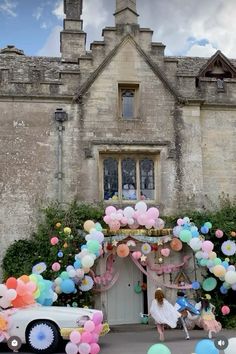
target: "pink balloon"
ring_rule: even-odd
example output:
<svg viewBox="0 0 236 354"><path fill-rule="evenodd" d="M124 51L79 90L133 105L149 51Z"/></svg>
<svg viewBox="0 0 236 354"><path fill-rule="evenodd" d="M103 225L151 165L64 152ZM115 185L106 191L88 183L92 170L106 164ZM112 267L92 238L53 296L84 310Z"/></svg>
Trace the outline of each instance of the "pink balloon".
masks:
<svg viewBox="0 0 236 354"><path fill-rule="evenodd" d="M230 312L230 308L228 306L224 305L223 307L222 305L221 311L223 315L228 315Z"/></svg>
<svg viewBox="0 0 236 354"><path fill-rule="evenodd" d="M152 207L148 209L147 212L148 217L152 219L157 219L159 216L159 210L157 208L153 207Z"/></svg>
<svg viewBox="0 0 236 354"><path fill-rule="evenodd" d="M138 217L138 219L137 220L140 225L143 226L145 225L148 219L147 218L146 213L142 214Z"/></svg>
<svg viewBox="0 0 236 354"><path fill-rule="evenodd" d="M59 263L58 262L54 262L52 265L52 270L55 271L59 271L61 267Z"/></svg>
<svg viewBox="0 0 236 354"><path fill-rule="evenodd" d="M118 220L114 220L109 223L110 230L115 232L119 230L120 228L120 222Z"/></svg>
<svg viewBox="0 0 236 354"><path fill-rule="evenodd" d="M69 354L77 354L78 352L78 348L76 344L70 342L68 343L67 344L65 348L66 353Z"/></svg>
<svg viewBox="0 0 236 354"><path fill-rule="evenodd" d="M78 349L80 354L89 354L91 349L90 345L87 343L80 343Z"/></svg>
<svg viewBox="0 0 236 354"><path fill-rule="evenodd" d="M109 215L105 215L103 218L104 222L107 224L109 224L111 221L111 219Z"/></svg>
<svg viewBox="0 0 236 354"><path fill-rule="evenodd" d="M103 325L101 324L100 324L96 326L94 330L94 332L100 335L100 333L101 333L103 329Z"/></svg>
<svg viewBox="0 0 236 354"><path fill-rule="evenodd" d="M91 343L93 339L92 334L89 332L86 331L82 333L81 336L81 342L84 343Z"/></svg>
<svg viewBox="0 0 236 354"><path fill-rule="evenodd" d="M23 296L26 292L27 291L26 288L26 284L22 281L18 279L17 282L17 289L16 287L17 294Z"/></svg>
<svg viewBox="0 0 236 354"><path fill-rule="evenodd" d="M96 343L92 343L90 347L91 347L90 352L92 354L98 354L100 351L100 346Z"/></svg>
<svg viewBox="0 0 236 354"><path fill-rule="evenodd" d="M94 322L95 326L100 324L103 320L103 313L98 311L99 312L95 312L92 317L92 321Z"/></svg>
<svg viewBox="0 0 236 354"><path fill-rule="evenodd" d="M116 213L117 211L115 207L113 206L108 206L105 210L105 214L108 215L113 214L111 213Z"/></svg>
<svg viewBox="0 0 236 354"><path fill-rule="evenodd" d="M60 240L56 237L52 237L50 241L51 245L56 245L59 241Z"/></svg>
<svg viewBox="0 0 236 354"><path fill-rule="evenodd" d="M36 291L37 287L36 283L35 283L32 281L28 282L26 285L27 291L32 292L32 293Z"/></svg>
<svg viewBox="0 0 236 354"><path fill-rule="evenodd" d="M77 330L76 332L75 330L71 332L70 337L70 341L75 344L78 344L81 340L81 335Z"/></svg>
<svg viewBox="0 0 236 354"><path fill-rule="evenodd" d="M177 220L177 225L179 225L180 226L184 224L184 220L180 218Z"/></svg>
<svg viewBox="0 0 236 354"><path fill-rule="evenodd" d="M214 244L210 241L204 241L202 244L202 249L203 251L208 253L212 251L214 248Z"/></svg>
<svg viewBox="0 0 236 354"><path fill-rule="evenodd" d="M99 339L99 335L98 334L93 332L92 334L91 332L92 338L91 344L92 343L97 343Z"/></svg>
<svg viewBox="0 0 236 354"><path fill-rule="evenodd" d="M137 260L140 258L141 258L142 254L140 251L136 251L132 253L132 257Z"/></svg>
<svg viewBox="0 0 236 354"><path fill-rule="evenodd" d="M93 321L89 320L85 322L84 326L84 330L90 332L91 332L95 329L95 325Z"/></svg>
<svg viewBox="0 0 236 354"><path fill-rule="evenodd" d="M224 234L222 230L218 229L215 231L215 236L218 238L222 238Z"/></svg>

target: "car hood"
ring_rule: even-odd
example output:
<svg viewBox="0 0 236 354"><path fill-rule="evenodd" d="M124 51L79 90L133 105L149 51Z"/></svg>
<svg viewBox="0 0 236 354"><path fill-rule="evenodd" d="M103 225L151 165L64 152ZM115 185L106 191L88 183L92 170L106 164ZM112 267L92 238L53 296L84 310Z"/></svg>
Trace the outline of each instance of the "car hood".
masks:
<svg viewBox="0 0 236 354"><path fill-rule="evenodd" d="M83 316L87 315L87 316L91 317L93 313L102 311L90 309L84 308L73 307L53 306L46 306L34 305L32 306L22 308L18 308L17 311L30 312L34 311L33 312L35 313L39 312L40 314L45 313L50 313L50 314L54 313L58 315L60 313L63 315L70 315Z"/></svg>

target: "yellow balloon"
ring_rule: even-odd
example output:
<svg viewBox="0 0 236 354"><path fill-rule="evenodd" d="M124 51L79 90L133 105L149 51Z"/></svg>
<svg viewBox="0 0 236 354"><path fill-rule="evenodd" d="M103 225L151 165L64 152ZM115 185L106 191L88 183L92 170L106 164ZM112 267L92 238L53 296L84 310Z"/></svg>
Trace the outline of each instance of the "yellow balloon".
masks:
<svg viewBox="0 0 236 354"><path fill-rule="evenodd" d="M91 220L87 220L86 222L85 220L84 226L84 230L88 232L90 232L91 229L95 227L95 223Z"/></svg>
<svg viewBox="0 0 236 354"><path fill-rule="evenodd" d="M211 260L216 258L217 256L218 255L214 252L210 252L209 255L209 259L211 259Z"/></svg>

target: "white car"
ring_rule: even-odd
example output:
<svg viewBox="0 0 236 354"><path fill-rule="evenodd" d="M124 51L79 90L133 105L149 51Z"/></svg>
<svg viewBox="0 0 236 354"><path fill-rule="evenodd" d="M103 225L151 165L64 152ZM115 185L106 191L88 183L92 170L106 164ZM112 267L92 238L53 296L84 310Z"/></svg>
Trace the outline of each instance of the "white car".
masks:
<svg viewBox="0 0 236 354"><path fill-rule="evenodd" d="M32 306L16 309L10 316L10 328L8 331L9 337L19 337L22 343L27 343L31 351L38 353L55 353L61 339L68 339L70 332L75 329L81 328L86 321L92 318L93 314L99 310L95 310L84 308L63 307L51 306L42 306L37 304ZM108 323L103 326L103 331L102 335L106 334L109 330Z"/></svg>

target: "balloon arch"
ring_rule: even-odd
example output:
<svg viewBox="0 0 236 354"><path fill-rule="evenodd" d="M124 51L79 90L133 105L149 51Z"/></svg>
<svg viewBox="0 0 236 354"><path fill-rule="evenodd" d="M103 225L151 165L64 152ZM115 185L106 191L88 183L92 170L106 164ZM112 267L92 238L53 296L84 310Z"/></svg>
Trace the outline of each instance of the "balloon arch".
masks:
<svg viewBox="0 0 236 354"><path fill-rule="evenodd" d="M214 276L208 277L200 283L195 279L188 287L196 290L201 288L208 292L214 290L217 285L217 280L222 282L220 290L223 295L230 289L236 290L236 274L235 267L229 264L229 259L221 259L214 251L214 243L204 237L212 227L211 222L206 222L200 229L187 217L177 219L177 225L172 229L164 229L164 222L159 216L159 210L154 207L148 208L144 201L140 201L133 207L129 206L123 209L117 209L113 206L108 206L105 211L104 221L108 226L107 230L103 230L101 224L88 219L84 224L84 231L85 242L81 247L80 252L74 255L74 263L69 265L60 272L60 264L57 259L51 266L52 270L58 274L54 281L47 280L41 275L47 266L42 262L34 266L30 275L23 275L17 279L13 277L8 278L5 284L0 284L0 307L5 308L12 306L17 308L37 302L43 305L52 305L60 293L71 294L79 290L84 292L93 289L97 291L105 291L115 284L119 274L113 270L113 258L116 256L124 258L129 256L138 268L154 282L158 282L152 275L154 271L158 275L175 271L187 264L189 257L185 256L180 264L151 264L147 257L150 252L155 251L160 247L161 252L160 262L169 256L171 252L178 252L182 250L183 244L188 244L194 253L198 265L207 268ZM225 256L233 256L236 251L236 246L234 241L229 240L222 243L221 250ZM106 269L103 275L97 275L92 268L97 260L101 255L106 257ZM59 241L58 236L50 239L51 247L56 247ZM223 231L215 230L215 237L219 238L223 237ZM64 227L63 232L68 235L72 232L69 227ZM139 250L136 246L137 242L142 244ZM56 254L59 257L63 256L60 251ZM57 227L62 227L58 222Z"/></svg>

